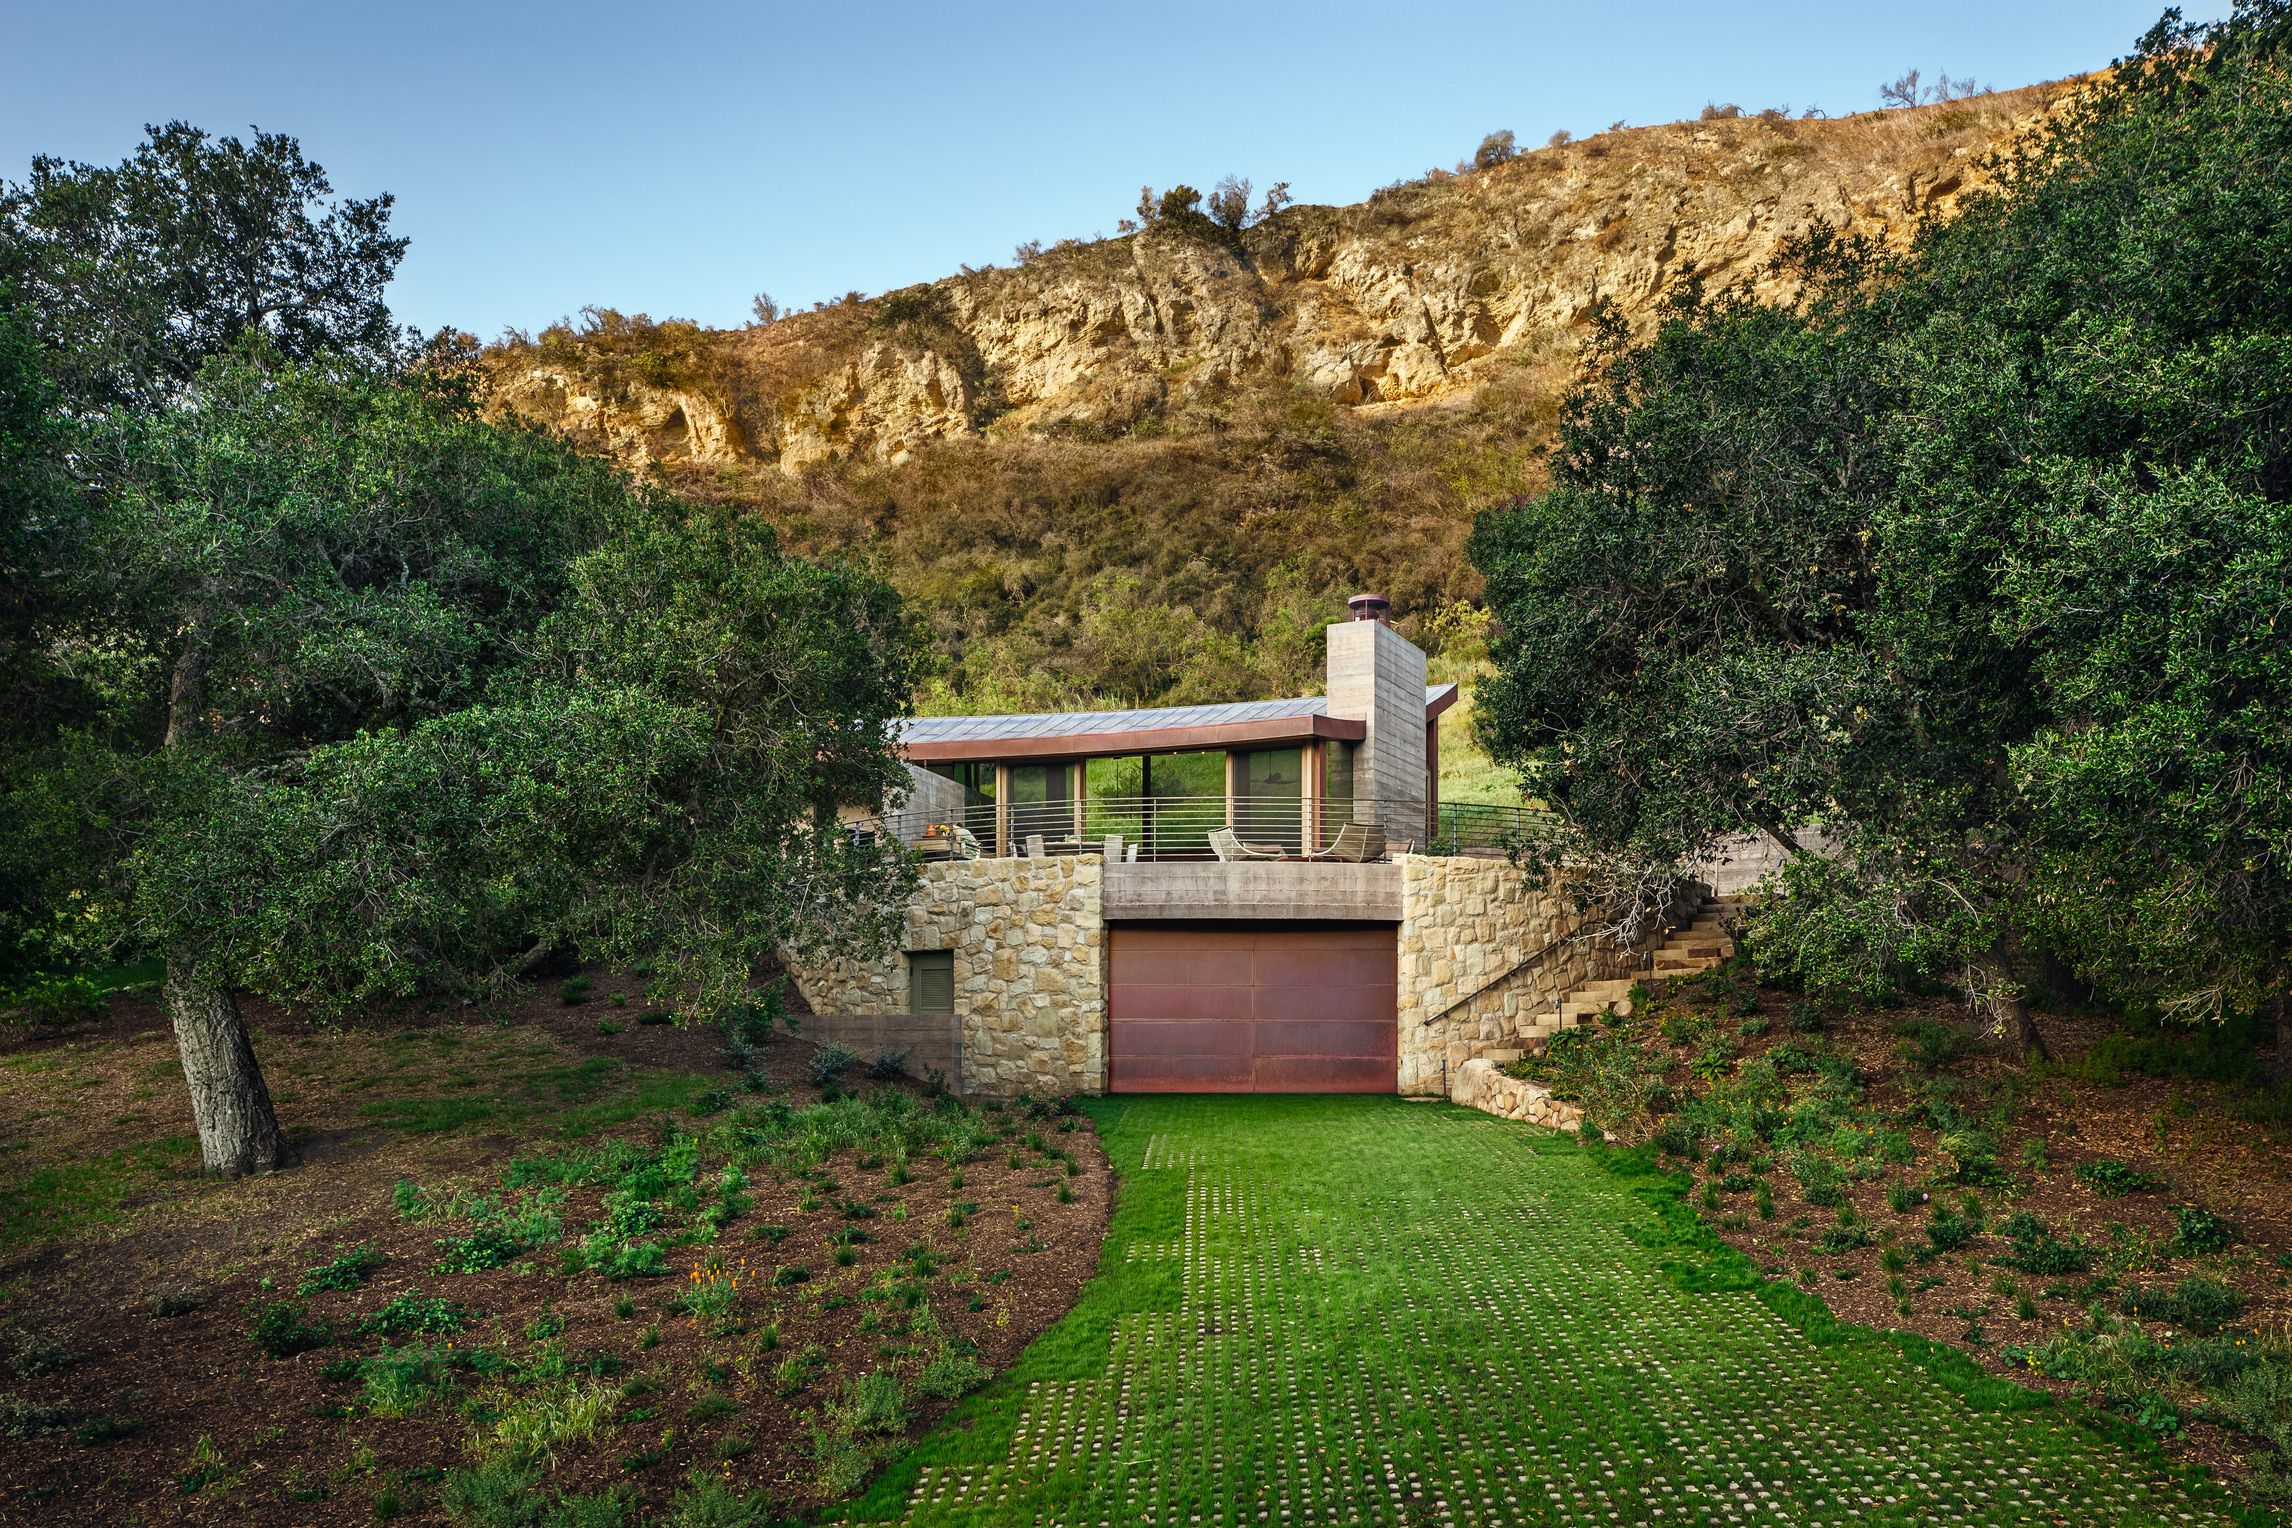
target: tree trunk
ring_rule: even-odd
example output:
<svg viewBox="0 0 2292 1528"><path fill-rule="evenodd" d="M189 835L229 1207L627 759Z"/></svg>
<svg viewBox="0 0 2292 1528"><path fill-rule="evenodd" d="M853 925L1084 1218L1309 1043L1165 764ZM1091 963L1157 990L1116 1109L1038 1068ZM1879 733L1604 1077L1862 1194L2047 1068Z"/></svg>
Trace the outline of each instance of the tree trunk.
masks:
<svg viewBox="0 0 2292 1528"><path fill-rule="evenodd" d="M2280 990L2274 998L2274 1048L2271 1065L2272 1074L2278 1082L2292 1083L2292 995Z"/></svg>
<svg viewBox="0 0 2292 1528"><path fill-rule="evenodd" d="M206 702L206 681L210 663L203 618L195 618L186 634L183 647L171 671L168 716L162 747L171 748L182 746L201 730Z"/></svg>
<svg viewBox="0 0 2292 1528"><path fill-rule="evenodd" d="M187 960L169 959L165 992L198 1130L205 1170L229 1178L283 1169L298 1160L281 1129L252 1048L244 1018L228 986L203 975Z"/></svg>
<svg viewBox="0 0 2292 1528"><path fill-rule="evenodd" d="M2013 1032L2020 1041L2024 1062L2034 1059L2050 1061L2052 1057L2049 1047L2026 1003L2018 993L1993 995L1988 1002L1988 1007L2000 1033Z"/></svg>

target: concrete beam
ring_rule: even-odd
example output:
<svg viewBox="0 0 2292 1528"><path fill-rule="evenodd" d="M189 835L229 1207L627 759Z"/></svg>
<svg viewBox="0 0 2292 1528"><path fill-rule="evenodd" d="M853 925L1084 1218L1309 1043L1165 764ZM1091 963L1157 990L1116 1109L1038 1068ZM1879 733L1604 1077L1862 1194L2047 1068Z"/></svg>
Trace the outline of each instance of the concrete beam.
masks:
<svg viewBox="0 0 2292 1528"><path fill-rule="evenodd" d="M1106 866L1102 913L1109 922L1189 920L1399 922L1402 909L1401 865L1394 862L1364 864L1206 861L1120 863Z"/></svg>

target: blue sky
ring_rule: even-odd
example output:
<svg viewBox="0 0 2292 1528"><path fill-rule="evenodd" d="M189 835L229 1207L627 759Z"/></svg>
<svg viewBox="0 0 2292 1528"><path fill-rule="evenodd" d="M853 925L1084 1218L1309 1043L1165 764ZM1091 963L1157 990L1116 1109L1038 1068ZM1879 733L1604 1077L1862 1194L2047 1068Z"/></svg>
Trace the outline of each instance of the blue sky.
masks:
<svg viewBox="0 0 2292 1528"><path fill-rule="evenodd" d="M535 327L590 303L731 325L759 289L799 306L855 288L870 293L1008 258L1018 241L1111 232L1144 183L1209 185L1225 172L1290 183L1299 201L1340 203L1467 155L1487 130L1511 127L1522 141L1692 115L1710 100L1845 112L1877 105L1877 85L1911 65L2007 87L2090 69L2124 53L2161 10L2161 0L1760 3L1386 3L922 6L829 0L811 5L518 3L140 3L0 1L0 177L19 179L34 153L116 162L148 123L181 117L218 131L291 131L345 192L397 194L396 226L414 242L391 296L400 315L426 329L450 322L490 338L506 326ZM2226 5L2194 0L2190 16L2219 15Z"/></svg>

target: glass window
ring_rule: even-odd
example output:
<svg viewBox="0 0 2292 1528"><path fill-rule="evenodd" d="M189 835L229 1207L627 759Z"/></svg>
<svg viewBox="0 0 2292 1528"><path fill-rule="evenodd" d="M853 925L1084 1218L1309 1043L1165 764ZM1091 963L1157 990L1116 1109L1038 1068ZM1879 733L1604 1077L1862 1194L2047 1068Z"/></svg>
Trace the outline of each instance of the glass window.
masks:
<svg viewBox="0 0 2292 1528"><path fill-rule="evenodd" d="M1122 837L1125 847L1145 843L1145 759L1141 755L1091 759L1083 767L1085 840L1096 843L1113 834Z"/></svg>
<svg viewBox="0 0 2292 1528"><path fill-rule="evenodd" d="M1010 807L1012 834L1022 844L1029 835L1040 835L1049 840L1070 840L1074 837L1073 786L1076 771L1073 765L1063 763L1044 765L1012 765L1009 771Z"/></svg>
<svg viewBox="0 0 2292 1528"><path fill-rule="evenodd" d="M962 825L991 850L995 829L994 803L996 786L996 766L992 761L978 762L934 762L923 766L931 772L959 783L963 789Z"/></svg>
<svg viewBox="0 0 2292 1528"><path fill-rule="evenodd" d="M1238 756L1236 773L1237 793L1233 824L1244 842L1279 844L1296 853L1301 831L1302 777L1302 749L1291 748L1255 751Z"/></svg>
<svg viewBox="0 0 2292 1528"><path fill-rule="evenodd" d="M1141 858L1206 858L1211 854L1208 833L1226 824L1227 756L1222 752L1152 755L1143 762L1148 823Z"/></svg>
<svg viewBox="0 0 2292 1528"><path fill-rule="evenodd" d="M914 951L907 954L909 989L909 1012L948 1014L955 1011L954 994L953 957L951 951Z"/></svg>

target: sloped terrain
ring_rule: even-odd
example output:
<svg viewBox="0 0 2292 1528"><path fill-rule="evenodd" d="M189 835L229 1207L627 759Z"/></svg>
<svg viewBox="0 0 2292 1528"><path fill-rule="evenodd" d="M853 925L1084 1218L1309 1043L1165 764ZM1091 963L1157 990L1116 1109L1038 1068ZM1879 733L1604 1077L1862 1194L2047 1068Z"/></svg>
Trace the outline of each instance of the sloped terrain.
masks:
<svg viewBox="0 0 2292 1528"><path fill-rule="evenodd" d="M1439 613L1478 592L1460 549L1474 512L1539 485L1539 463L1585 327L1602 300L1641 327L1690 279L1779 299L1792 287L1770 264L1784 241L1818 221L1896 245L1986 182L1985 161L2062 97L2044 86L1943 105L1830 120L1748 115L1615 131L1462 174L1436 173L1348 207L1291 207L1235 235L1165 225L739 331L606 312L490 348L474 362L493 405L657 474L684 493L765 513L803 550L871 557L925 610L944 666L929 700L942 708L1135 703L1293 690L1312 682L1318 626L1352 585L1391 595L1412 637L1440 646Z"/></svg>

